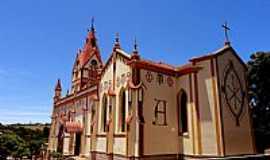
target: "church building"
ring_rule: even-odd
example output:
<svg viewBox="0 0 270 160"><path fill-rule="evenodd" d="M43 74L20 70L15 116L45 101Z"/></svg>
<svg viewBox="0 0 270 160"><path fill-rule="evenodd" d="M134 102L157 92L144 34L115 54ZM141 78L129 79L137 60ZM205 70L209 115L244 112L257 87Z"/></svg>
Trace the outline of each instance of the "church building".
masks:
<svg viewBox="0 0 270 160"><path fill-rule="evenodd" d="M165 160L218 158L236 156L251 155L256 153L252 128L252 122L248 105L246 75L247 69L246 65L233 48L227 39L225 45L219 49L208 54L192 58L184 65L175 66L160 62L156 62L143 58L135 42L133 51L127 52L121 47L118 35L116 38L110 56L106 62L102 61L93 24L92 24L82 49L78 51L72 70L72 81L70 91L63 95L60 78L56 84L48 148L49 152L59 152L65 156L78 157L93 160Z"/></svg>

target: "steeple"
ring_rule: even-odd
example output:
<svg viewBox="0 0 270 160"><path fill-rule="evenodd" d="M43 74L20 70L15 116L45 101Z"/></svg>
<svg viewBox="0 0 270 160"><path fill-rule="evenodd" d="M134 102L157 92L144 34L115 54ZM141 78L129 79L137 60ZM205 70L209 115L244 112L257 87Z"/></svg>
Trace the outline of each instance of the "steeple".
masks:
<svg viewBox="0 0 270 160"><path fill-rule="evenodd" d="M92 28L88 29L88 33L86 38L84 46L81 53L79 55L79 61L82 67L83 66L84 66L94 54L95 54L100 63L102 64L102 62L100 52L97 43L97 39L95 35L94 18L92 18L91 23L91 27Z"/></svg>
<svg viewBox="0 0 270 160"><path fill-rule="evenodd" d="M87 87L88 81L90 81L91 76L90 73L95 72L97 71L90 71L91 69L96 70L101 68L102 66L102 61L97 41L96 34L95 36L94 18L92 18L90 28L87 29L87 36L83 47L81 51L80 49L79 52L76 58L73 69L71 92L72 93L74 93L81 90L83 88ZM80 67L75 67L78 66Z"/></svg>
<svg viewBox="0 0 270 160"><path fill-rule="evenodd" d="M60 79L58 79L55 87L55 91L61 91L62 90L61 83Z"/></svg>
<svg viewBox="0 0 270 160"><path fill-rule="evenodd" d="M61 83L60 79L58 79L56 84L55 89L54 102L58 101L61 97L62 87L61 88Z"/></svg>
<svg viewBox="0 0 270 160"><path fill-rule="evenodd" d="M86 39L86 43L85 46L87 44L91 46L92 47L97 47L95 34L94 19L95 18L92 18L91 23L91 27L92 28L88 29L88 35Z"/></svg>

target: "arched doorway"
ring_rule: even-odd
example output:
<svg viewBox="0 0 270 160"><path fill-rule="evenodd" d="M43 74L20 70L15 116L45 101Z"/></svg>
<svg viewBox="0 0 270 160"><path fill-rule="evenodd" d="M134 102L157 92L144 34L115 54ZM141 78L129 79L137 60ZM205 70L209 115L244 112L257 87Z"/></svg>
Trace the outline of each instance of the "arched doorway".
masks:
<svg viewBox="0 0 270 160"><path fill-rule="evenodd" d="M104 95L102 99L102 103L101 114L101 126L100 128L101 132L105 133L105 131L106 133L108 128L107 125L107 116L108 116L107 114L108 110L107 112L108 99L106 95Z"/></svg>
<svg viewBox="0 0 270 160"><path fill-rule="evenodd" d="M188 114L187 97L188 99L186 92L182 89L181 89L178 95L177 99L178 103L177 102L178 106L177 105L178 109L178 128L179 128L178 130L180 134L187 133L188 131Z"/></svg>
<svg viewBox="0 0 270 160"><path fill-rule="evenodd" d="M81 133L79 132L80 133L75 133L75 148L74 153L77 157L80 153L81 147Z"/></svg>
<svg viewBox="0 0 270 160"><path fill-rule="evenodd" d="M58 137L58 139L57 152L62 153L63 153L63 148L64 134L64 126L62 123L59 128Z"/></svg>

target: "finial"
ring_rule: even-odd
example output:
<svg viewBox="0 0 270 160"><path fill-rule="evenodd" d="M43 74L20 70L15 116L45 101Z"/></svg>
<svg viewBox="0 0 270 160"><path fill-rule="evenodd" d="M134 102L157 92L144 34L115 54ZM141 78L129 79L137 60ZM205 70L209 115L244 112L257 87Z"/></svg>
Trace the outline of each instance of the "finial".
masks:
<svg viewBox="0 0 270 160"><path fill-rule="evenodd" d="M92 17L91 22L91 31L94 32L95 31L94 24L94 17Z"/></svg>
<svg viewBox="0 0 270 160"><path fill-rule="evenodd" d="M138 48L137 41L136 37L135 36L134 43L134 51L137 52L138 50L138 49L137 46Z"/></svg>
<svg viewBox="0 0 270 160"><path fill-rule="evenodd" d="M119 41L120 37L118 32L116 33L115 42L118 43L119 43Z"/></svg>
<svg viewBox="0 0 270 160"><path fill-rule="evenodd" d="M134 47L133 52L131 56L132 59L138 59L136 60L140 59L140 57L138 53L138 46L136 37L135 36L134 43Z"/></svg>
<svg viewBox="0 0 270 160"><path fill-rule="evenodd" d="M120 40L119 36L120 38L118 31L115 36L115 38L114 49L117 49L118 48L119 50L120 46L120 42L119 38Z"/></svg>
<svg viewBox="0 0 270 160"><path fill-rule="evenodd" d="M221 26L224 28L225 38L225 45L230 45L229 36L228 37L228 32L230 29L228 26L227 21L225 21L225 23Z"/></svg>
<svg viewBox="0 0 270 160"><path fill-rule="evenodd" d="M92 31L90 32L95 32L94 23L94 17L92 17L91 20L91 28L86 30L89 32Z"/></svg>

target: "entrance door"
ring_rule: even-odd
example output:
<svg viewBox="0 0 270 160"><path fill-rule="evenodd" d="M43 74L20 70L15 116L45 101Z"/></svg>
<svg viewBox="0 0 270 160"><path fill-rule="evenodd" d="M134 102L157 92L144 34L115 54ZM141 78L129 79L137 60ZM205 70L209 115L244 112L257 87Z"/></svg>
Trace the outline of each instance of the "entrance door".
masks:
<svg viewBox="0 0 270 160"><path fill-rule="evenodd" d="M81 143L81 133L76 133L75 144L75 152L74 152L77 157L80 153Z"/></svg>
<svg viewBox="0 0 270 160"><path fill-rule="evenodd" d="M63 151L63 147L64 133L64 127L62 124L59 129L58 138L57 152L58 152L62 153Z"/></svg>

